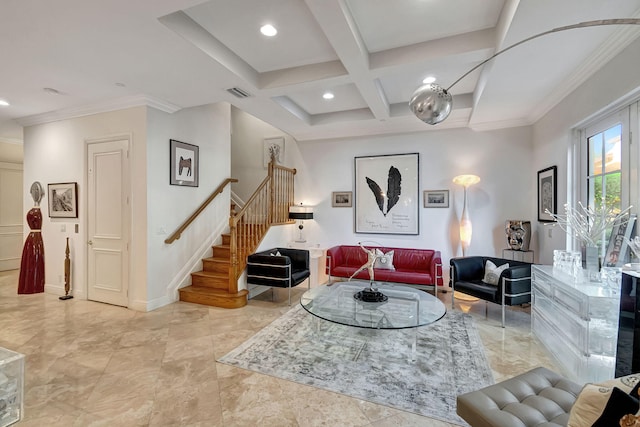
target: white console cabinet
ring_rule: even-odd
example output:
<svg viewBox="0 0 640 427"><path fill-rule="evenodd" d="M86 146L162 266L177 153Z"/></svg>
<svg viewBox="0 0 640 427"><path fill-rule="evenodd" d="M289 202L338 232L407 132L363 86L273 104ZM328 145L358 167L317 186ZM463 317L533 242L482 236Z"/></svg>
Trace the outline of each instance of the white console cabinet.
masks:
<svg viewBox="0 0 640 427"><path fill-rule="evenodd" d="M594 382L614 378L618 329L620 290L615 290L598 283L589 282L586 278L577 279L564 272L554 270L552 266L540 265L532 265L532 331L570 376L578 382Z"/></svg>

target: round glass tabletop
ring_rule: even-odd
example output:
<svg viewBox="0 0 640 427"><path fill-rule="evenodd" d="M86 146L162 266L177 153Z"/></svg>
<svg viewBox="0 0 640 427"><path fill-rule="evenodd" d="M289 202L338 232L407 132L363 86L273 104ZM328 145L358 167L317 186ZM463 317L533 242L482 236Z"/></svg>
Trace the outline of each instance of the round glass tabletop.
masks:
<svg viewBox="0 0 640 427"><path fill-rule="evenodd" d="M446 313L445 305L434 296L424 291L407 286L391 284L392 283L377 284L377 290L387 297L386 301L378 302L370 302L362 301L359 293L365 289L369 289L369 282L358 281L339 282L310 289L301 296L301 304L306 311L319 318L332 322L357 327L377 329L390 329L413 328L429 324L441 319Z"/></svg>

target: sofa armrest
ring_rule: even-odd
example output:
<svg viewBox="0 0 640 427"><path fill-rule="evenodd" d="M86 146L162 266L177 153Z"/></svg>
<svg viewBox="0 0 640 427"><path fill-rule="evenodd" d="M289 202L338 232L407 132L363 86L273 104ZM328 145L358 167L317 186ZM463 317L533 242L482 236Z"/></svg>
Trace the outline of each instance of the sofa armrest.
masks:
<svg viewBox="0 0 640 427"><path fill-rule="evenodd" d="M435 286L442 286L443 284L442 262L441 255L440 251L434 251L429 269L429 272Z"/></svg>
<svg viewBox="0 0 640 427"><path fill-rule="evenodd" d="M502 276L508 279L531 279L531 265L515 265L517 266L512 266L504 270L501 275Z"/></svg>
<svg viewBox="0 0 640 427"><path fill-rule="evenodd" d="M327 274L334 270L337 265L342 265L344 262L340 246L335 246L328 249L327 252L327 262L326 266L327 266L326 270Z"/></svg>

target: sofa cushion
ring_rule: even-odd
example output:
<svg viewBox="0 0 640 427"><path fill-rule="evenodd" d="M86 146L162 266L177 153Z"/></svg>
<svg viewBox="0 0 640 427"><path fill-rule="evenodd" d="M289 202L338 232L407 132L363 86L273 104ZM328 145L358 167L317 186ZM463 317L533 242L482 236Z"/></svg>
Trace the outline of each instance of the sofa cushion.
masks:
<svg viewBox="0 0 640 427"><path fill-rule="evenodd" d="M374 268L391 270L395 270L393 263L394 251L392 250L384 253L379 249L376 248L375 251L376 256L376 260L374 264Z"/></svg>
<svg viewBox="0 0 640 427"><path fill-rule="evenodd" d="M508 263L498 266L495 265L491 260L487 260L485 266L483 281L488 284L497 286L499 283L501 272L510 267Z"/></svg>

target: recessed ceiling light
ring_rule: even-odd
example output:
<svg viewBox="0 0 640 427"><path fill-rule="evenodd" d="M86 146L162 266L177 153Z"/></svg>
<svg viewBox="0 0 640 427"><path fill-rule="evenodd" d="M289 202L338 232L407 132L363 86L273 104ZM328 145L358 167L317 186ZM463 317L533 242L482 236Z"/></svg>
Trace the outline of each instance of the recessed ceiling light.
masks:
<svg viewBox="0 0 640 427"><path fill-rule="evenodd" d="M323 98L327 100L333 99L334 98L334 94L330 92L327 92L323 94Z"/></svg>
<svg viewBox="0 0 640 427"><path fill-rule="evenodd" d="M10 105L9 102L6 101L2 99L0 99L0 106L8 106Z"/></svg>
<svg viewBox="0 0 640 427"><path fill-rule="evenodd" d="M436 78L432 76L428 76L430 77L426 77L423 81L424 84L428 84L432 83L436 81Z"/></svg>
<svg viewBox="0 0 640 427"><path fill-rule="evenodd" d="M271 37L275 36L277 34L277 30L274 26L270 24L266 24L260 28L261 33L266 36Z"/></svg>

